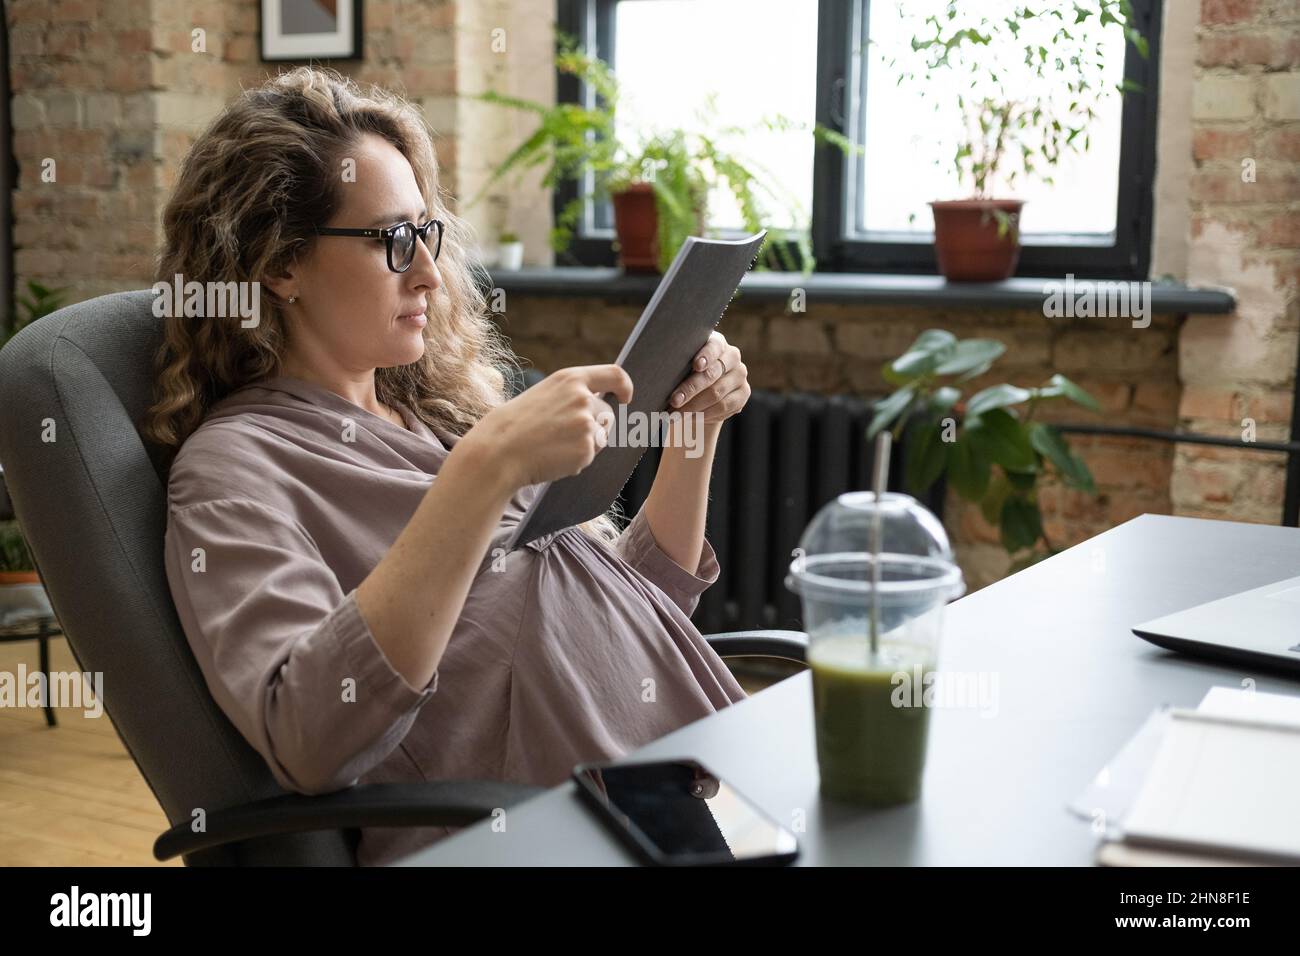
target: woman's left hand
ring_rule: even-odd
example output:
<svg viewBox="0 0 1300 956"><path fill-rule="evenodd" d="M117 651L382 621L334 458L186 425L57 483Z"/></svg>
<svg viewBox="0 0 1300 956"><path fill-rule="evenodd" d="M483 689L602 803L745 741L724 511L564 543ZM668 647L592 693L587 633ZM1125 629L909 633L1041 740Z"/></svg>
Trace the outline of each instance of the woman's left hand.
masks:
<svg viewBox="0 0 1300 956"><path fill-rule="evenodd" d="M679 384L670 397L668 410L686 413L702 412L704 424L720 423L739 412L746 404L751 393L747 378L747 368L741 359L740 349L728 344L722 333L714 331L692 363L692 372Z"/></svg>

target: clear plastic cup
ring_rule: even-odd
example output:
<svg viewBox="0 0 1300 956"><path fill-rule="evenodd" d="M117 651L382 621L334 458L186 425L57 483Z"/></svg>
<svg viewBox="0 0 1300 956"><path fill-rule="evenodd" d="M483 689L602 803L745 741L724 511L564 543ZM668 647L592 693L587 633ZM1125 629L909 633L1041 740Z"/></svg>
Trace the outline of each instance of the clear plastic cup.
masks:
<svg viewBox="0 0 1300 956"><path fill-rule="evenodd" d="M937 518L908 495L885 493L878 507L872 492L846 493L824 507L805 531L785 584L802 597L804 627L809 635L808 663L812 671L816 741L823 796L872 806L908 802L919 797L925 761L930 707L926 693L936 672L945 604L965 591L961 573L953 560L947 536ZM877 514L880 542L879 577L875 576L873 546Z"/></svg>

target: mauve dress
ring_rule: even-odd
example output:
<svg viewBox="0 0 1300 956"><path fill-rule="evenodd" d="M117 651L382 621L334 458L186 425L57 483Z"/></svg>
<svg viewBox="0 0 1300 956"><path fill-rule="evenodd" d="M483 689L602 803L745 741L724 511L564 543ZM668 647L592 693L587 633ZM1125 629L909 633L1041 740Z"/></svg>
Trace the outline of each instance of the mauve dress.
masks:
<svg viewBox="0 0 1300 956"><path fill-rule="evenodd" d="M688 572L660 549L640 511L611 547L573 528L545 536L500 559L493 557L541 486L522 488L508 504L474 580L437 672L426 687L414 688L389 663L358 610L354 592L414 514L456 438L437 434L401 406L407 430L314 383L280 375L237 390L218 403L178 452L169 475L165 570L184 631L215 700L287 790L320 794L362 783L474 778L552 786L564 781L578 762L614 758L746 697L741 687L689 619L703 591L719 577L716 555L706 540L697 573ZM456 831L457 827L363 828L357 856L361 866L388 863Z"/></svg>

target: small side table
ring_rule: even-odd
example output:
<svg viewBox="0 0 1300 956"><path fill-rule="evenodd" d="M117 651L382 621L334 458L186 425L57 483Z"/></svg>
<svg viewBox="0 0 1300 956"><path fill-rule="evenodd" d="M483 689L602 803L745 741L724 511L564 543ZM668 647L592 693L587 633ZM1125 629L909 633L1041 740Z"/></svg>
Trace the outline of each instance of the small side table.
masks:
<svg viewBox="0 0 1300 956"><path fill-rule="evenodd" d="M0 643L9 643L34 639L39 641L39 661L40 671L47 677L47 690L44 710L47 723L50 727L56 726L56 719L49 690L49 638L63 636L63 632L54 615L44 615L18 624L0 628Z"/></svg>

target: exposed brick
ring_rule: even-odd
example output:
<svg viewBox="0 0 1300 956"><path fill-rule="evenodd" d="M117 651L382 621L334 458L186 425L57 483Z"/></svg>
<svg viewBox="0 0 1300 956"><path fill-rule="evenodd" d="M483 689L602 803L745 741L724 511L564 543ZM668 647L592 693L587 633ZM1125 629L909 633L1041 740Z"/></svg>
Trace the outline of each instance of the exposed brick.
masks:
<svg viewBox="0 0 1300 956"><path fill-rule="evenodd" d="M745 360L749 372L748 379L752 388L758 388L780 391L789 389L789 364L786 356L779 356L768 353L756 356L751 360L748 356Z"/></svg>
<svg viewBox="0 0 1300 956"><path fill-rule="evenodd" d="M1232 501L1241 479L1238 469L1232 466L1218 463L1199 462L1189 467L1175 469L1171 483L1171 498L1175 504L1208 502L1213 503L1226 503Z"/></svg>
<svg viewBox="0 0 1300 956"><path fill-rule="evenodd" d="M568 310L551 310L539 308L539 299L512 304L512 300L507 296L505 303L505 313L492 316L505 334L515 342L531 342L537 340L563 340L577 337L579 330L578 317Z"/></svg>
<svg viewBox="0 0 1300 956"><path fill-rule="evenodd" d="M1267 246L1294 248L1300 247L1300 212L1290 211L1276 216L1261 223L1258 230L1258 239L1261 244Z"/></svg>
<svg viewBox="0 0 1300 956"><path fill-rule="evenodd" d="M851 357L869 359L879 363L890 361L902 355L916 338L919 331L917 325L887 322L840 322L835 325L835 350Z"/></svg>
<svg viewBox="0 0 1300 956"><path fill-rule="evenodd" d="M1284 391L1275 391L1266 393L1243 396L1239 407L1240 417L1253 419L1258 423L1289 423L1292 409L1293 397L1291 393Z"/></svg>
<svg viewBox="0 0 1300 956"><path fill-rule="evenodd" d="M53 12L53 19L61 23L92 23L100 16L100 3L96 0L59 0Z"/></svg>
<svg viewBox="0 0 1300 956"><path fill-rule="evenodd" d="M77 126L81 124L83 116L84 100L83 95L71 92L59 92L49 94L45 99L47 122L52 126Z"/></svg>
<svg viewBox="0 0 1300 956"><path fill-rule="evenodd" d="M1191 196L1193 200L1204 202L1249 203L1287 202L1300 193L1300 175L1294 165L1261 162L1256 165L1255 182L1243 182L1241 164L1226 165L1200 168L1193 173L1191 185Z"/></svg>
<svg viewBox="0 0 1300 956"><path fill-rule="evenodd" d="M1119 492L1108 497L1105 517L1102 523L1102 530L1117 526L1145 514L1153 513L1157 514L1168 513L1170 509L1170 502L1166 496L1155 498L1143 493Z"/></svg>
<svg viewBox="0 0 1300 956"><path fill-rule="evenodd" d="M949 495L947 503L954 508L959 540L967 542L978 542L996 544L1000 543L1000 531L985 520L979 507L955 495Z"/></svg>
<svg viewBox="0 0 1300 956"><path fill-rule="evenodd" d="M1079 370L1093 370L1115 373L1134 372L1157 367L1168 361L1172 348L1169 337L1152 329L1134 329L1125 327L1122 320L1095 320L1099 323L1110 322L1115 328L1070 329L1060 334L1054 345L1054 363L1058 370L1067 375Z"/></svg>
<svg viewBox="0 0 1300 956"><path fill-rule="evenodd" d="M1214 160L1218 159L1236 161L1253 155L1254 134L1250 130L1210 128L1201 127L1193 131L1193 156L1198 161Z"/></svg>
<svg viewBox="0 0 1300 956"><path fill-rule="evenodd" d="M1197 63L1206 67L1237 67L1245 65L1256 65L1274 69L1282 69L1293 63L1295 45L1293 37L1286 30L1273 33L1256 32L1242 33L1222 33L1218 32L1203 34L1199 37Z"/></svg>
<svg viewBox="0 0 1300 956"><path fill-rule="evenodd" d="M26 93L15 95L12 100L11 120L14 130L40 129L46 125L46 109L45 104L41 98L33 94Z"/></svg>
<svg viewBox="0 0 1300 956"><path fill-rule="evenodd" d="M1183 418L1198 418L1228 421L1236 420L1237 400L1236 392L1190 385L1183 390L1178 409L1179 416Z"/></svg>
<svg viewBox="0 0 1300 956"><path fill-rule="evenodd" d="M250 35L231 36L225 44L222 54L223 59L229 62L251 62L258 54L257 39ZM370 17L370 8L367 8L366 15Z"/></svg>
<svg viewBox="0 0 1300 956"><path fill-rule="evenodd" d="M740 316L728 314L724 317L718 329L726 338L729 343L741 350L744 360L748 362L748 357L766 349L763 331L763 320L756 316Z"/></svg>
<svg viewBox="0 0 1300 956"><path fill-rule="evenodd" d="M847 382L847 388L850 394L861 396L879 396L887 393L894 388L883 379L879 365L862 361L847 361L844 368ZM751 365L751 381L753 377Z"/></svg>
<svg viewBox="0 0 1300 956"><path fill-rule="evenodd" d="M842 364L831 355L792 355L787 358L789 368L788 373L791 386L796 389L821 393L834 393L842 390L843 384Z"/></svg>
<svg viewBox="0 0 1300 956"><path fill-rule="evenodd" d="M52 29L46 39L46 53L50 56L64 58L75 58L83 52L83 43L84 29L79 27L59 26Z"/></svg>
<svg viewBox="0 0 1300 956"><path fill-rule="evenodd" d="M367 32L387 30L393 25L394 15L394 4L388 0L370 0L366 7L365 14L365 24Z"/></svg>
<svg viewBox="0 0 1300 956"><path fill-rule="evenodd" d="M1141 487L1154 489L1168 486L1173 454L1160 446L1138 440L1105 439L1096 441L1087 449L1076 450L1091 470L1098 487L1107 489Z"/></svg>
<svg viewBox="0 0 1300 956"><path fill-rule="evenodd" d="M1255 80L1249 77L1210 75L1196 81L1193 88L1193 117L1198 120L1243 120L1252 118L1255 114Z"/></svg>
<svg viewBox="0 0 1300 956"><path fill-rule="evenodd" d="M1177 382L1142 380L1136 386L1133 397L1132 407L1135 412L1148 413L1156 417L1172 419L1176 415L1180 403L1181 389Z"/></svg>
<svg viewBox="0 0 1300 956"><path fill-rule="evenodd" d="M1202 0L1200 21L1202 26L1235 24L1250 21L1256 17L1258 9L1258 0Z"/></svg>
<svg viewBox="0 0 1300 956"><path fill-rule="evenodd" d="M1269 75L1262 78L1263 84L1261 102L1265 117L1271 120L1300 120L1300 74L1291 72Z"/></svg>
<svg viewBox="0 0 1300 956"><path fill-rule="evenodd" d="M137 92L150 88L151 64L147 57L130 57L116 60L106 67L104 88L109 91L127 93Z"/></svg>
<svg viewBox="0 0 1300 956"><path fill-rule="evenodd" d="M115 31L113 35L118 53L127 55L146 53L151 50L153 41L152 31L146 28Z"/></svg>
<svg viewBox="0 0 1300 956"><path fill-rule="evenodd" d="M1293 126L1275 129L1265 133L1260 137L1258 155L1259 159L1275 159L1293 162L1300 162L1300 127Z"/></svg>
<svg viewBox="0 0 1300 956"><path fill-rule="evenodd" d="M768 331L770 347L776 352L806 354L829 354L831 350L826 330L822 323L805 315L797 318L775 318L770 321Z"/></svg>
<svg viewBox="0 0 1300 956"><path fill-rule="evenodd" d="M88 93L84 99L84 114L83 121L87 127L118 127L122 117L122 99L119 95L107 93Z"/></svg>
<svg viewBox="0 0 1300 956"><path fill-rule="evenodd" d="M581 319L581 338L587 342L621 346L631 332L637 320L637 316L627 311L603 310L599 313L583 315Z"/></svg>

